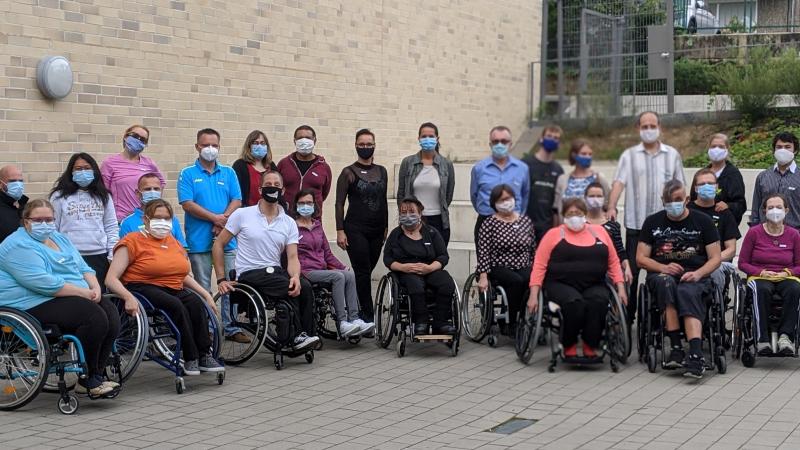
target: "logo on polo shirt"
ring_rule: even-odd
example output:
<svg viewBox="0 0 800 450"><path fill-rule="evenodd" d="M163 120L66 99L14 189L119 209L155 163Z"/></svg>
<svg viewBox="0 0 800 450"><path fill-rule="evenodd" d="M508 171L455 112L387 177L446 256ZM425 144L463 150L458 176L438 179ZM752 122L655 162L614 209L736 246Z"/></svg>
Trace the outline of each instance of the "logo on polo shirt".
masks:
<svg viewBox="0 0 800 450"><path fill-rule="evenodd" d="M199 183L205 181L201 178L195 178L194 181L194 183Z"/></svg>

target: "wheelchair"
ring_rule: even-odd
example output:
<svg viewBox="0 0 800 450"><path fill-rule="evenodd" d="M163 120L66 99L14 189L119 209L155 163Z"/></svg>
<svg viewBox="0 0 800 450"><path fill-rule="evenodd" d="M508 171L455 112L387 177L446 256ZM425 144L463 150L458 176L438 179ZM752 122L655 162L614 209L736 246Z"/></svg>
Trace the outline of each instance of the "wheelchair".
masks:
<svg viewBox="0 0 800 450"><path fill-rule="evenodd" d="M60 413L68 415L74 414L79 409L79 400L68 385L71 377L73 387L79 376L87 372L82 345L76 336L62 333L57 325L41 324L27 312L0 306L0 410L13 410L23 407L34 399L49 381L59 395L56 407ZM117 375L122 373L121 360L115 347L109 360ZM102 396L87 395L92 400L103 398L115 398L121 391L121 387ZM121 385L124 380L118 377L116 381Z"/></svg>
<svg viewBox="0 0 800 450"><path fill-rule="evenodd" d="M285 366L284 357L295 358L303 355L308 364L314 363L314 349L297 349L280 345L277 338L275 308L276 302L283 302L292 307L285 299L264 299L257 289L239 281L233 282L233 289L229 294L229 316L232 320L231 326L240 328L244 334L251 339L250 343L244 344L225 340L221 347L220 357L226 364L239 365L248 361L257 354L262 346L273 353L273 362L276 369L281 371ZM218 292L214 298L217 304L218 309L221 313L223 306L222 297ZM233 280L237 279L235 271L231 271L229 279Z"/></svg>
<svg viewBox="0 0 800 450"><path fill-rule="evenodd" d="M493 347L497 345L501 328L510 329L512 324L517 322L513 319L509 319L509 313L507 296L503 287L493 283L489 276L489 288L482 293L478 287L479 273L472 273L467 279L463 287L462 298L464 302L461 319L464 332L468 338L479 344L485 337L489 346Z"/></svg>
<svg viewBox="0 0 800 450"><path fill-rule="evenodd" d="M788 357L776 352L767 355L758 355L756 350L757 338L757 324L755 318L755 309L753 292L755 288L749 283L742 280L740 284L742 302L737 303L736 326L733 335L733 359L740 359L743 365L749 368L754 367L757 358L766 357ZM782 299L777 292L768 300L769 310L766 318L768 331L772 339L772 346L774 350L778 332L772 331L778 328L782 313L783 303ZM794 347L794 358L798 358L798 339L799 335L797 326L793 337Z"/></svg>
<svg viewBox="0 0 800 450"><path fill-rule="evenodd" d="M456 328L456 332L450 335L415 335L410 306L411 299L400 282L397 274L390 272L381 278L378 285L375 312L376 328L376 343L382 348L386 348L391 344L392 338L397 335L396 350L398 357L404 357L407 339L413 342L438 342L443 343L449 348L451 356L456 357L459 350L461 330L461 301L460 294L457 284L455 287L452 302L452 325ZM434 302L433 293L426 290L426 297L428 305Z"/></svg>
<svg viewBox="0 0 800 450"><path fill-rule="evenodd" d="M531 314L525 305L524 312L519 319L515 339L515 350L519 359L525 364L529 363L542 336L549 342L550 358L548 372L554 372L559 359L568 364L584 365L601 364L605 362L605 357L609 356L610 367L614 373L618 372L620 364L626 364L630 351L631 342L628 333L626 314L626 307L619 298L614 287L610 283L605 283L610 293L610 299L598 356L593 358L580 356L572 357L564 356L561 344L563 318L560 306L552 301L546 301L542 290L540 290L537 311Z"/></svg>
<svg viewBox="0 0 800 450"><path fill-rule="evenodd" d="M667 365L669 345L665 344L667 336L664 331L665 323L664 312L656 303L645 282L639 285L638 290L637 315L637 333L639 358L640 362L646 363L650 373L655 373L660 363L661 368L667 370L671 369ZM717 293L716 289L712 287L712 293L705 296L707 311L705 321L702 325L702 336L704 351L707 355L705 370L716 370L720 375L727 372L727 362L725 348L726 337L725 322L725 302ZM685 337L683 330L683 320L679 319L681 323L681 336Z"/></svg>
<svg viewBox="0 0 800 450"><path fill-rule="evenodd" d="M344 341L345 340L354 345L359 343L362 337L361 335L342 337L339 330L339 325L336 316L332 292L332 283L320 282L314 282L308 281L311 285L314 299L314 319L318 334L325 339Z"/></svg>

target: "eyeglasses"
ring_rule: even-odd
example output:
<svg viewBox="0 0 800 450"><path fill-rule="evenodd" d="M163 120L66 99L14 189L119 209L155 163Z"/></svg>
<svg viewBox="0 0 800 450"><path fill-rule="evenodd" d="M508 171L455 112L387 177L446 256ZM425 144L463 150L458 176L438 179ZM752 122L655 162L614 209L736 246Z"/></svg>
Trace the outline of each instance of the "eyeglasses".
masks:
<svg viewBox="0 0 800 450"><path fill-rule="evenodd" d="M126 134L126 137L132 137L138 140L144 144L147 144L148 142L148 138L141 136L138 134L134 132L129 132L131 133Z"/></svg>
<svg viewBox="0 0 800 450"><path fill-rule="evenodd" d="M498 140L494 140L490 141L491 145L495 145L500 144L509 145L511 142L511 140L505 139L502 139Z"/></svg>
<svg viewBox="0 0 800 450"><path fill-rule="evenodd" d="M28 220L35 223L39 223L54 224L55 220L53 217L43 217L41 218L30 218L26 219Z"/></svg>

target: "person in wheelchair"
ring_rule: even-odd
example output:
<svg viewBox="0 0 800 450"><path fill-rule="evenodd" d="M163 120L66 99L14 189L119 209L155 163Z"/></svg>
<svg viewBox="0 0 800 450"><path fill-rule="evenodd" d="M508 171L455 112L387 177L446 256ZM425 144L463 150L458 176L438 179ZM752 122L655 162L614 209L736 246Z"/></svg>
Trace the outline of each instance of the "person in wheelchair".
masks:
<svg viewBox="0 0 800 450"><path fill-rule="evenodd" d="M301 268L304 276L312 283L332 283L332 295L340 333L342 337L356 336L372 332L375 325L361 320L359 313L359 299L356 288L356 280L354 272L350 270L333 255L319 218L319 209L315 202L314 191L305 189L298 192L294 199L295 217L299 233L299 240L297 250Z"/></svg>
<svg viewBox="0 0 800 450"><path fill-rule="evenodd" d="M454 325L449 323L452 314L451 307L455 286L453 279L444 268L450 260L443 238L436 229L425 224L421 220L423 208L422 202L413 197L405 197L399 204L399 226L392 230L387 239L384 249L384 264L391 270L397 273L400 282L405 288L411 300L410 306L415 335L426 335L429 330L429 313L433 318L433 334L452 334L457 331ZM428 310L425 293L426 289L433 291L435 296L433 311Z"/></svg>
<svg viewBox="0 0 800 450"><path fill-rule="evenodd" d="M284 192L283 179L279 172L271 171L262 173L261 198L256 205L235 210L228 219L226 226L217 237L212 249L214 269L217 274L224 274L224 246L236 236L238 248L234 264L239 281L259 291L264 298L288 299L298 313L301 328L292 339L292 345L297 351L319 343L319 337L315 335L315 326L313 318L313 297L310 284L302 288L308 295L301 295L301 268L298 256L299 233L297 225L280 204ZM228 280L227 276L219 275L218 288L220 293L227 294L234 289L233 282L238 280ZM286 257L286 270L282 264L282 255L285 251Z"/></svg>
<svg viewBox="0 0 800 450"><path fill-rule="evenodd" d="M577 357L577 345L579 334L583 342L583 357L596 358L605 325L610 295L606 285L607 278L613 283L623 304L627 304L627 296L620 262L609 235L602 226L586 223L587 207L582 198L571 198L564 200L562 210L564 224L549 230L538 245L530 281L530 294L527 304L528 309L532 314L539 306L539 294L542 289L546 299L560 305L563 316L561 343L564 347L563 356L567 358Z"/></svg>
<svg viewBox="0 0 800 450"><path fill-rule="evenodd" d="M800 232L784 223L788 207L787 201L782 194L775 193L766 197L761 207L767 221L749 229L743 241L738 263L740 269L748 275L756 311L755 317L757 333L756 351L761 355L769 355L773 352L768 331L768 322L770 301L774 293L778 293L782 302L782 313L778 333L777 350L779 354L790 356L795 353L794 338L798 324L798 308L800 298Z"/></svg>
<svg viewBox="0 0 800 450"><path fill-rule="evenodd" d="M78 251L65 236L56 231L53 206L46 199L36 199L27 203L22 213L23 225L0 244L0 305L25 311L43 324L58 326L61 332L71 334L77 337L84 351L87 372L79 377L75 392L95 396L103 396L116 390L120 384L105 379L104 369L120 330L120 318L116 308L109 300L102 298L99 284L94 272L87 264Z"/></svg>
<svg viewBox="0 0 800 450"><path fill-rule="evenodd" d="M705 370L705 362L702 352L702 329L707 310L705 299L712 291L710 276L719 266L721 261L719 235L712 220L708 215L686 208L688 198L684 184L676 179L666 182L661 196L665 209L646 218L639 239L636 257L637 264L648 272L646 279L647 287L652 293L665 317L665 332L670 340L671 352L665 368L680 368L686 366L685 376L700 378ZM688 359L686 358L681 341L681 328L680 319L683 319L684 331L690 347Z"/></svg>
<svg viewBox="0 0 800 450"><path fill-rule="evenodd" d="M115 247L114 255L106 280L106 285L110 291L124 300L126 311L135 312L140 304L132 292L137 293L148 299L153 306L164 311L174 323L181 335L181 347L184 363L183 368L186 375L194 376L204 372L219 372L225 370L212 355L212 342L208 332L208 317L203 301L208 303L212 311L216 311L216 305L210 294L193 278L186 250L171 233L174 213L172 206L165 200L155 199L145 205L143 218L145 229L127 234Z"/></svg>
<svg viewBox="0 0 800 450"><path fill-rule="evenodd" d="M479 273L478 287L483 293L489 288L489 277L495 283L502 286L507 295L509 324L507 334L512 335L517 322L517 315L523 304L525 291L529 282L535 247L535 232L532 221L526 216L515 211L515 200L513 188L506 184L500 184L492 189L489 200L490 206L496 212L482 223L478 233L477 254L477 273Z"/></svg>

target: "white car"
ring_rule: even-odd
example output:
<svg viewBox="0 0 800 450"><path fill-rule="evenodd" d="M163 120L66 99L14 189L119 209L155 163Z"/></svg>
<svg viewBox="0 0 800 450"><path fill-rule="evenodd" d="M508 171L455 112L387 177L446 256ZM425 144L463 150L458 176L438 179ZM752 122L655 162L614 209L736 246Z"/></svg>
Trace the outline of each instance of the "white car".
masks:
<svg viewBox="0 0 800 450"><path fill-rule="evenodd" d="M694 34L699 32L703 34L714 34L720 32L720 26L719 21L709 10L705 9L705 4L704 0L686 0L686 11L682 18L682 24L680 17L676 21L676 25L687 30L689 34Z"/></svg>

